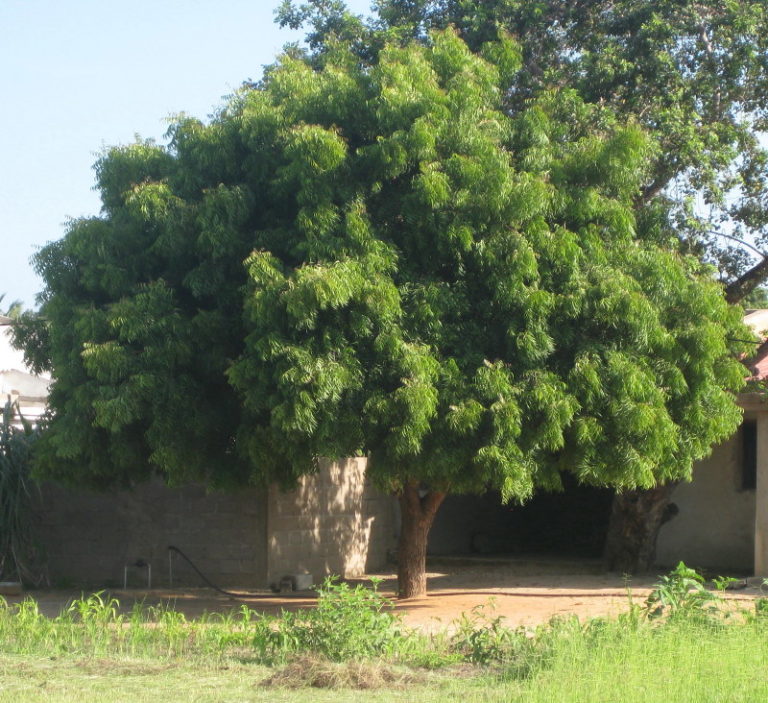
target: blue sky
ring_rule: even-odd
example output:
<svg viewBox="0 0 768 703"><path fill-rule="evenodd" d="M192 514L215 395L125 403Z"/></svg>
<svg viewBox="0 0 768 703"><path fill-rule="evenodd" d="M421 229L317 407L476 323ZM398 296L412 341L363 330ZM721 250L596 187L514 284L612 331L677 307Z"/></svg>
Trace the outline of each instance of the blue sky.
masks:
<svg viewBox="0 0 768 703"><path fill-rule="evenodd" d="M271 63L285 42L299 40L302 34L279 29L273 22L273 11L279 0L133 0L127 3L110 0L0 0L0 266L0 293L6 293L5 303L19 298L30 307L41 285L28 260L42 244L61 238L67 219L98 214L101 203L93 189L92 163L105 146L132 142L135 134L162 140L168 116L182 111L204 119L245 79L259 79L263 65ZM347 0L353 12L366 13L371 0Z"/></svg>

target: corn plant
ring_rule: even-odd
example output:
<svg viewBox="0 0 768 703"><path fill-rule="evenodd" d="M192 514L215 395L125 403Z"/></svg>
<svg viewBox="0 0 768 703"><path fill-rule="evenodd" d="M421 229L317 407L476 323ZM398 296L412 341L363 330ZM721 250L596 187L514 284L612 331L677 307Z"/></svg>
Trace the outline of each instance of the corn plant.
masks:
<svg viewBox="0 0 768 703"><path fill-rule="evenodd" d="M18 405L8 401L2 411L2 422L0 426L0 580L16 580L38 585L46 580L40 565L32 534L32 518L35 487L31 480L29 471L31 450L38 431L20 415Z"/></svg>

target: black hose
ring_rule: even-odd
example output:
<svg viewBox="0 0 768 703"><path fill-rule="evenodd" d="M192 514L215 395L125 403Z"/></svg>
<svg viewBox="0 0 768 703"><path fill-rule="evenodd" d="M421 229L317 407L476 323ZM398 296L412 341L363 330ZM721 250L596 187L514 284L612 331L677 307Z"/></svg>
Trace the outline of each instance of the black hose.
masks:
<svg viewBox="0 0 768 703"><path fill-rule="evenodd" d="M175 546L169 545L167 549L180 555L192 568L208 586L218 592L228 596L239 598L282 598L291 597L290 594L280 593L259 593L258 595L250 593L239 593L225 590L213 583L192 561L182 550Z"/></svg>

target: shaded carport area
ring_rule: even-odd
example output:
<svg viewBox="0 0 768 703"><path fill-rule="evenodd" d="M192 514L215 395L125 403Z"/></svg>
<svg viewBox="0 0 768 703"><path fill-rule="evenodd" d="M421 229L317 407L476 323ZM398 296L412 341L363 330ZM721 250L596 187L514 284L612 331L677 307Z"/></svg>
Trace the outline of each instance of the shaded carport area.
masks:
<svg viewBox="0 0 768 703"><path fill-rule="evenodd" d="M613 494L612 490L578 485L574 478L566 474L563 478L564 488L562 492L540 492L524 505L514 503L504 504L498 492L490 492L480 495L460 495L448 496L438 512L429 537L428 555L433 556L562 557L593 560L601 558L604 548Z"/></svg>

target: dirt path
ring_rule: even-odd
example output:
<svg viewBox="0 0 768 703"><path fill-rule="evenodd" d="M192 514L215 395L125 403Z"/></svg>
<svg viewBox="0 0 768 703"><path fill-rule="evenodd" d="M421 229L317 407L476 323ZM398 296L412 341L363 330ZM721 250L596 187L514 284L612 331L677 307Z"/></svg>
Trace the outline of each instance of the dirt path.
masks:
<svg viewBox="0 0 768 703"><path fill-rule="evenodd" d="M396 603L396 609L403 614L406 622L427 630L439 630L480 605L486 613L502 616L509 626L541 624L554 616L575 614L583 618L598 616L614 616L627 610L630 592L635 602L643 603L656 577L638 578L627 584L619 574L584 573L583 564L573 568L566 564L524 563L504 564L490 562L444 564L428 573L429 593L427 597ZM167 604L193 618L204 612L222 612L245 605L260 612L276 614L283 609L291 610L312 606L316 599L310 594L291 594L281 597L269 596L263 592L249 592L236 589L239 595L235 598L220 594L210 589L157 589L152 591L136 590L114 590L110 592L127 611L137 601L143 601L148 605ZM44 613L53 616L81 593L70 591L41 591L32 593ZM748 602L762 594L757 585L728 595L735 600ZM380 589L387 595L394 597L396 578L391 572L376 575L383 579ZM352 582L367 582L361 578ZM9 598L10 603L19 598Z"/></svg>

